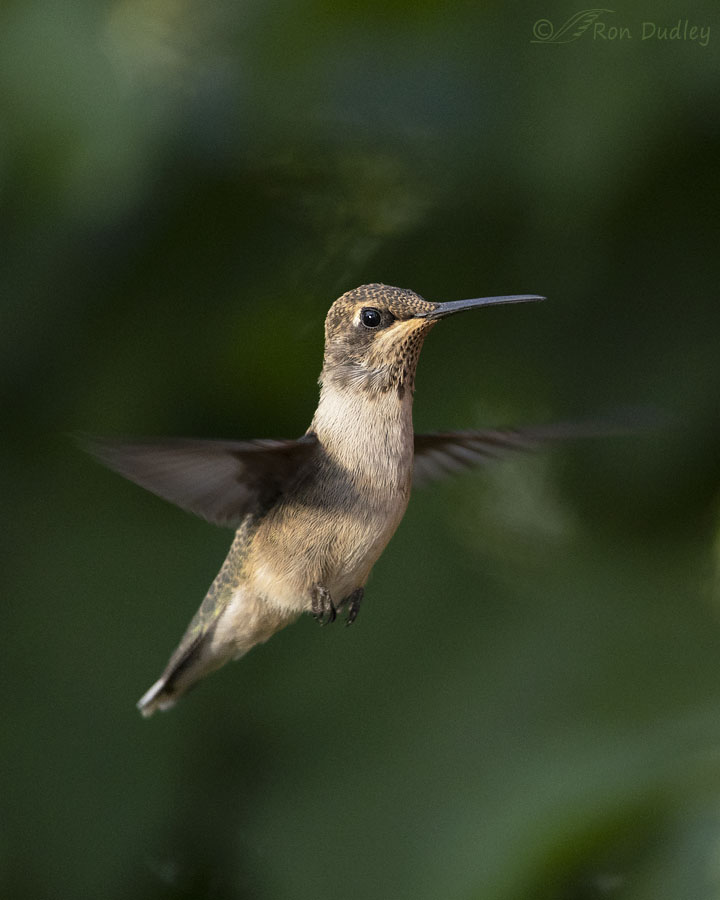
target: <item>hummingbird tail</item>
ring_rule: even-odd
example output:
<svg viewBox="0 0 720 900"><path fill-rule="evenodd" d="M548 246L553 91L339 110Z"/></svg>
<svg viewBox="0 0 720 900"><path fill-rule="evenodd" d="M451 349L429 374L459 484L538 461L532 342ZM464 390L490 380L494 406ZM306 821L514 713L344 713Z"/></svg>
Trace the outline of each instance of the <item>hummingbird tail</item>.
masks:
<svg viewBox="0 0 720 900"><path fill-rule="evenodd" d="M207 632L193 635L189 641L183 641L171 658L162 675L138 701L137 707L144 717L148 717L158 710L166 710L172 708L180 697L184 694L199 680L222 665L232 657L233 647L228 645L212 649L212 643L214 628L210 628Z"/></svg>
<svg viewBox="0 0 720 900"><path fill-rule="evenodd" d="M175 704L177 697L166 690L167 681L163 678L159 678L151 687L140 699L136 706L144 717L148 717L158 710L165 710L170 708Z"/></svg>
<svg viewBox="0 0 720 900"><path fill-rule="evenodd" d="M209 624L203 624L203 617L208 611L201 608L161 676L139 700L137 706L143 716L148 717L158 710L166 710L174 706L178 699L200 680L232 659L238 659L259 643L263 643L277 631L298 617L299 613L271 609L265 601L239 592L231 598Z"/></svg>

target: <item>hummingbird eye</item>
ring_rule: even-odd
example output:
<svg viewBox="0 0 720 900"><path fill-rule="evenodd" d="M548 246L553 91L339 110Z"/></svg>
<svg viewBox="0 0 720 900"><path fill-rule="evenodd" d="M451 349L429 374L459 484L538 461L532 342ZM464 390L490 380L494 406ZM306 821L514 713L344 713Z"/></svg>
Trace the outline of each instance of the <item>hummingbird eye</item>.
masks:
<svg viewBox="0 0 720 900"><path fill-rule="evenodd" d="M360 321L366 328L376 328L380 325L382 317L380 312L378 309L371 307L366 307L361 310L360 315Z"/></svg>

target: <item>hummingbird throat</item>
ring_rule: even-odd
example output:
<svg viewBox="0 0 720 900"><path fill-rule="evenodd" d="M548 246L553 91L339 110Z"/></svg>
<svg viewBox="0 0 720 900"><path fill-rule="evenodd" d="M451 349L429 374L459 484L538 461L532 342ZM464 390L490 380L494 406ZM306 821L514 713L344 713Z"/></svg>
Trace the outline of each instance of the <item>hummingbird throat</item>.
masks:
<svg viewBox="0 0 720 900"><path fill-rule="evenodd" d="M425 338L436 322L420 319L400 321L379 336L368 346L358 348L346 343L327 347L320 383L327 388L333 386L343 389L357 390L370 395L380 395L396 392L400 400L404 399L407 391L410 397L414 393L415 375L419 357Z"/></svg>

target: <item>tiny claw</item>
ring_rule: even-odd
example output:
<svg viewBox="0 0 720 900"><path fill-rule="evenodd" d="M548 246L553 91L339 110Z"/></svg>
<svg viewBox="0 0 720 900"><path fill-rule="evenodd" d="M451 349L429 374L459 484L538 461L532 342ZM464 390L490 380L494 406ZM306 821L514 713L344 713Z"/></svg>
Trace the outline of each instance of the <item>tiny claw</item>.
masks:
<svg viewBox="0 0 720 900"><path fill-rule="evenodd" d="M348 613L346 619L346 627L350 627L356 619L359 612L364 593L364 588L359 588L346 599L349 605Z"/></svg>
<svg viewBox="0 0 720 900"><path fill-rule="evenodd" d="M337 614L336 608L328 590L320 585L315 585L312 592L311 603L312 614L321 626L335 621Z"/></svg>

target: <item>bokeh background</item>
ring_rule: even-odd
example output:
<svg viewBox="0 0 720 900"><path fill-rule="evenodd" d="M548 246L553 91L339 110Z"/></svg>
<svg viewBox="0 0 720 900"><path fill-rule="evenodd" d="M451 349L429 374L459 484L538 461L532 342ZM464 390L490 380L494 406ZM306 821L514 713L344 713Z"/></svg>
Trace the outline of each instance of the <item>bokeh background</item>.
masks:
<svg viewBox="0 0 720 900"><path fill-rule="evenodd" d="M719 300L720 19L714 2L625 3L603 21L631 28L632 38L609 43L587 33L565 44L531 43L537 19L559 25L580 9L562 4L217 0L8 0L0 9L0 339L3 652L0 790L0 893L7 898L206 898L396 900L709 900L720 896L720 307ZM396 537L376 567L357 626L319 629L309 616L200 685L173 712L143 721L133 702L156 678L225 556L231 534L194 519L95 465L72 446L71 432L244 438L300 435L316 402L324 313L339 293L370 280L401 285L438 301L509 292L546 293L547 304L492 309L442 324L423 350L414 409L417 430L589 418L627 408L660 410L671 424L638 435L569 445L462 476L417 494ZM710 42L640 40L641 22L710 26Z"/></svg>

